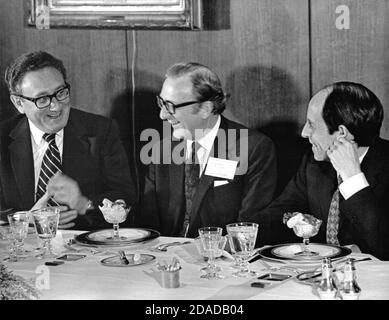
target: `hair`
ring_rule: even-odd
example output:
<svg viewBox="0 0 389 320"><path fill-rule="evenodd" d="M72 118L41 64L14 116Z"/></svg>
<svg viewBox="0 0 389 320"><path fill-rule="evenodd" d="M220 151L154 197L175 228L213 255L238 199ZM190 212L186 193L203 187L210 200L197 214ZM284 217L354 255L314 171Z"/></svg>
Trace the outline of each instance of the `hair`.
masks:
<svg viewBox="0 0 389 320"><path fill-rule="evenodd" d="M179 78L178 77L189 75L194 89L194 93L199 101L203 102L210 101L214 104L213 114L221 114L225 110L226 106L227 95L224 92L219 77L211 70L208 67L196 62L189 62L187 63L183 62L172 65L168 70L165 77Z"/></svg>
<svg viewBox="0 0 389 320"><path fill-rule="evenodd" d="M360 146L370 146L379 135L383 119L383 107L377 96L370 90L361 84L350 82L337 82L324 88L331 90L325 101L322 112L322 116L328 128L330 135L338 130L339 125L344 125L354 137L355 142Z"/></svg>
<svg viewBox="0 0 389 320"><path fill-rule="evenodd" d="M62 75L66 82L66 70L62 61L56 58L50 54L46 52L42 51L32 52L26 53L16 58L12 64L6 69L5 74L5 81L8 87L10 94L20 93L20 86L21 82L26 74L31 71L39 70L47 67L51 67L57 69Z"/></svg>

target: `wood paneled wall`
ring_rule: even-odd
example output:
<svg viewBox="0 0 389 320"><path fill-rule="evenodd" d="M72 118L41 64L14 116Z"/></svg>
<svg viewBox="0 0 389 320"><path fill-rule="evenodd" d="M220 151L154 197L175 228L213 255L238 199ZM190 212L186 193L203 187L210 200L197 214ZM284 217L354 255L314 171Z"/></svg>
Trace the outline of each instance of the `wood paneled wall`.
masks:
<svg viewBox="0 0 389 320"><path fill-rule="evenodd" d="M80 109L113 117L119 122L122 138L132 160L133 154L131 115L135 114L137 136L145 128L161 128L154 96L159 92L166 69L172 64L179 61L197 61L207 65L218 73L231 97L225 115L248 126L265 132L274 139L279 153L280 175L280 189L294 172L307 145L298 137L305 120L306 107L311 94L326 84L342 79L363 82L380 97L388 114L389 92L389 27L388 23L389 3L384 0L204 0L206 29L202 31L56 29L40 31L25 25L24 16L24 0L0 0L0 74L4 74L5 67L19 54L33 50L47 50L62 59L67 67L72 88L72 102ZM351 29L339 30L335 28L336 6L346 4L350 7ZM5 119L14 113L5 85L0 83L0 119ZM383 137L389 138L389 119L386 115L382 132ZM135 100L132 99L132 73L135 79ZM141 145L137 140L136 145L138 152Z"/></svg>

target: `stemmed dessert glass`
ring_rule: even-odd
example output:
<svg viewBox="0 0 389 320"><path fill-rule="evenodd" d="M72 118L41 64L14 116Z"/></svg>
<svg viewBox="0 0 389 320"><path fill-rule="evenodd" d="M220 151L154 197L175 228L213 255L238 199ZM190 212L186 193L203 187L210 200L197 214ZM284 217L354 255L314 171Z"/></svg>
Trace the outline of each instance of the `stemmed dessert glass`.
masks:
<svg viewBox="0 0 389 320"><path fill-rule="evenodd" d="M240 277L245 277L256 276L257 273L249 269L249 263L248 261L252 254L255 245L258 229L258 224L249 222L240 222L226 225L231 250L234 255L236 262L240 269L232 274L233 276Z"/></svg>
<svg viewBox="0 0 389 320"><path fill-rule="evenodd" d="M52 252L51 241L56 235L57 230L59 221L60 209L57 207L46 207L32 211L32 215L36 231L39 237L43 242L42 248L40 254L37 255L37 258L50 258L55 257L55 254Z"/></svg>
<svg viewBox="0 0 389 320"><path fill-rule="evenodd" d="M23 248L24 242L27 236L28 232L29 220L29 216L28 211L16 211L18 212L11 213L7 215L8 220L9 224L9 228L10 232L9 235L11 242L10 255L7 261L13 262L20 261L18 260L23 259L28 252Z"/></svg>
<svg viewBox="0 0 389 320"><path fill-rule="evenodd" d="M119 235L119 224L125 221L130 210L132 206L127 206L124 200L119 199L115 201L112 205L108 206L104 205L105 206L98 206L103 214L105 220L109 223L113 224L113 236L106 239L111 240L118 241L122 240L126 240L127 238Z"/></svg>
<svg viewBox="0 0 389 320"><path fill-rule="evenodd" d="M303 238L303 247L301 252L299 252L295 253L296 256L305 257L310 257L319 255L319 253L308 249L309 243L309 238L315 236L318 232L323 221L315 218L311 218L312 223L297 224L293 226L293 230L296 235Z"/></svg>
<svg viewBox="0 0 389 320"><path fill-rule="evenodd" d="M213 279L221 279L225 277L219 273L220 269L221 268L216 265L215 260L216 256L220 253L220 243L225 240L222 236L222 228L216 227L205 227L198 229L200 240L203 252L204 252L204 256L208 257L207 266L201 269L204 273L200 278Z"/></svg>

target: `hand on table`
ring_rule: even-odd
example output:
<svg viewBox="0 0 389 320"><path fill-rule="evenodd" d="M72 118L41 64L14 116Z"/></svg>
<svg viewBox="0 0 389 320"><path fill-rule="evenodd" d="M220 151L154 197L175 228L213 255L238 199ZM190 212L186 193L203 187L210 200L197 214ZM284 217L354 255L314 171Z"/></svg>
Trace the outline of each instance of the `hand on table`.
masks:
<svg viewBox="0 0 389 320"><path fill-rule="evenodd" d="M57 172L50 180L47 186L48 193L53 196L56 201L62 204L66 204L70 209L74 209L78 213L82 215L85 214L85 210L87 205L88 200L81 192L77 182L71 178L67 176L61 172Z"/></svg>
<svg viewBox="0 0 389 320"><path fill-rule="evenodd" d="M62 206L59 206L60 212L59 223L58 228L61 229L66 229L71 228L76 224L72 221L76 219L78 215L78 211L69 209L66 205ZM47 191L35 204L31 209L31 211L45 207L47 207L47 203L48 201L51 197Z"/></svg>

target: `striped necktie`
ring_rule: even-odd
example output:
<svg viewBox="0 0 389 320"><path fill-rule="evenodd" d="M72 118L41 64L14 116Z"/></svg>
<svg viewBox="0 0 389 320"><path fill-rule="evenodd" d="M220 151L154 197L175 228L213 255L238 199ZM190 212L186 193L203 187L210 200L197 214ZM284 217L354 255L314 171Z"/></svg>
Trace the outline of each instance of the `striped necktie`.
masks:
<svg viewBox="0 0 389 320"><path fill-rule="evenodd" d="M61 171L61 160L59 151L57 146L55 142L55 134L50 134L46 133L42 136L49 144L47 149L44 155L43 160L41 166L40 174L37 186L36 201L40 199L44 195L46 191L48 182L53 175L59 171ZM59 205L52 197L48 202L48 206L57 206Z"/></svg>
<svg viewBox="0 0 389 320"><path fill-rule="evenodd" d="M342 182L341 176L337 176L338 180L338 186L334 193L330 204L328 218L327 223L326 240L328 244L339 245L338 237L339 217L339 198L340 194L339 190L339 186Z"/></svg>
<svg viewBox="0 0 389 320"><path fill-rule="evenodd" d="M186 208L183 227L181 234L186 237L188 232L191 213L194 195L196 191L199 180L200 171L200 167L199 160L197 156L197 150L201 147L199 143L195 142L192 142L191 149L191 158L185 164L185 200Z"/></svg>

